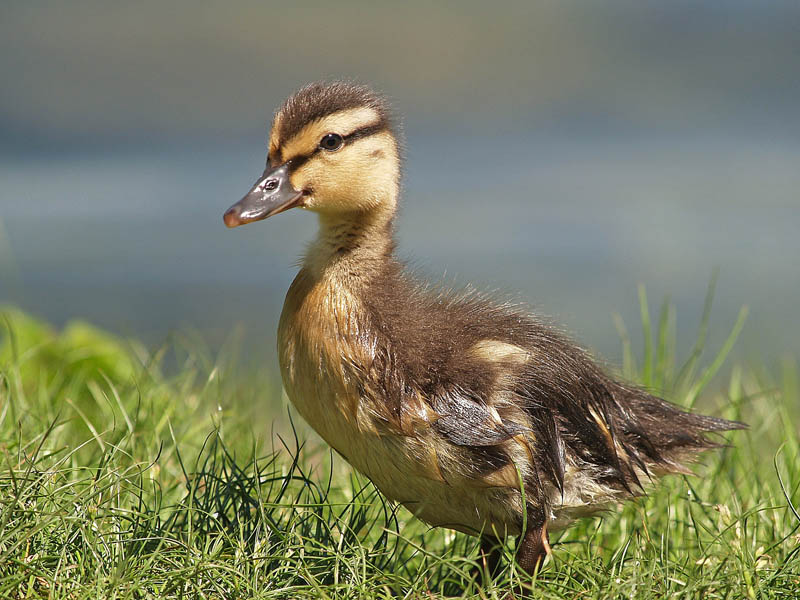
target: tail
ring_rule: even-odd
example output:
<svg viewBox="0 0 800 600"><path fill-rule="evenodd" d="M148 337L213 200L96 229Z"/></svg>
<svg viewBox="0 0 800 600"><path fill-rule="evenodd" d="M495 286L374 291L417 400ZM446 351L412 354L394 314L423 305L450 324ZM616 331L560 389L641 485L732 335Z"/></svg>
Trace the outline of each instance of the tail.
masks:
<svg viewBox="0 0 800 600"><path fill-rule="evenodd" d="M642 459L656 470L663 470L668 472L691 473L684 463L689 462L699 453L705 450L721 447L725 444L707 435L723 431L748 428L745 423L697 414L685 411L673 404L643 391L626 387L619 390L621 397L618 406L623 407L624 414L620 415L618 425L628 447L632 447Z"/></svg>

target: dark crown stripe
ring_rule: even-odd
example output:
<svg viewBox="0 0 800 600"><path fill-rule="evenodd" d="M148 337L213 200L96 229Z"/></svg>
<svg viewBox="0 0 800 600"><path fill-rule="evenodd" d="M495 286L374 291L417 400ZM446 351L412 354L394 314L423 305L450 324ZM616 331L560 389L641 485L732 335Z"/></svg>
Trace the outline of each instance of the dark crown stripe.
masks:
<svg viewBox="0 0 800 600"><path fill-rule="evenodd" d="M373 124L358 129L344 136L343 137L346 142L350 142L377 134L387 130L388 128L388 124L385 119L381 119L381 120Z"/></svg>
<svg viewBox="0 0 800 600"><path fill-rule="evenodd" d="M380 116L381 120L390 121L389 107L385 99L365 86L344 82L334 82L330 83L315 83L303 88L285 102L278 112L280 116L278 136L281 144L292 138L311 122L318 121L332 114L352 109L364 107L374 109Z"/></svg>

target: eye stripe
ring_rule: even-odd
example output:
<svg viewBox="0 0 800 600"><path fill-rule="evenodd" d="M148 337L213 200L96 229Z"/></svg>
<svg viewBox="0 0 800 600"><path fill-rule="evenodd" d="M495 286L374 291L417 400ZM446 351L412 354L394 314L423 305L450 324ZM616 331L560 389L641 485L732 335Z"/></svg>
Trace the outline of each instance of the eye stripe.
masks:
<svg viewBox="0 0 800 600"><path fill-rule="evenodd" d="M301 155L294 157L286 162L289 166L289 174L293 173L310 159L314 155L316 154L316 151L311 154Z"/></svg>
<svg viewBox="0 0 800 600"><path fill-rule="evenodd" d="M386 123L381 121L359 129L344 136L343 139L347 142L363 138L382 132L387 128Z"/></svg>
<svg viewBox="0 0 800 600"><path fill-rule="evenodd" d="M382 120L376 123L363 127L343 136L345 144L354 141L368 137L384 131L388 128L386 122ZM289 173L293 173L323 149L318 146L310 153L296 156L287 161L289 165Z"/></svg>

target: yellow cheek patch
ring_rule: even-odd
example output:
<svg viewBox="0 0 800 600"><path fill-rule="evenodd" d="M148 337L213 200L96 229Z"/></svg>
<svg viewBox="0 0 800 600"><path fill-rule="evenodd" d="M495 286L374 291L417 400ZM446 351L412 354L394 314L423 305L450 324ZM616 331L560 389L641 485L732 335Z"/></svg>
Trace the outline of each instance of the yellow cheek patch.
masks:
<svg viewBox="0 0 800 600"><path fill-rule="evenodd" d="M379 113L375 109L364 107L360 107L331 114L321 120L312 122L307 125L297 134L289 140L276 140L279 129L280 115L276 118L276 124L273 128L270 144L275 140L276 146L280 144L280 159L281 164L297 156L307 155L315 150L323 136L328 133L336 133L345 136L357 130L375 123L379 121L380 117Z"/></svg>
<svg viewBox="0 0 800 600"><path fill-rule="evenodd" d="M313 172L316 170L312 160L292 172L290 176L290 182L293 188L300 191L304 190L312 177Z"/></svg>

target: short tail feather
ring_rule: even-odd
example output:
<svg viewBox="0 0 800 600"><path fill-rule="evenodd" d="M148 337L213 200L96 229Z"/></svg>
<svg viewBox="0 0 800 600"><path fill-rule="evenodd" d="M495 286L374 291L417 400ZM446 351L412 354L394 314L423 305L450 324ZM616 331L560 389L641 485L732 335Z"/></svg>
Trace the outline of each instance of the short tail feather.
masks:
<svg viewBox="0 0 800 600"><path fill-rule="evenodd" d="M701 451L720 447L724 444L709 437L709 433L748 428L745 423L688 412L669 402L640 390L625 388L623 402L632 414L622 416L619 422L620 429L627 444L633 447L647 463L651 463L656 469L661 468L676 472L689 472L683 463L690 460Z"/></svg>

